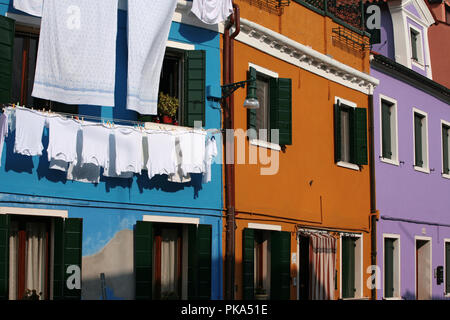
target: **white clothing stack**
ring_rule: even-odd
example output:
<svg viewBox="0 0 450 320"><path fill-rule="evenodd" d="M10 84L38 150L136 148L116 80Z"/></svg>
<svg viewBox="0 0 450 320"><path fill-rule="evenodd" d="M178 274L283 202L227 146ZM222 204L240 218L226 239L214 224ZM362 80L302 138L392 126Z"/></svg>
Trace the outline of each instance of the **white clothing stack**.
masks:
<svg viewBox="0 0 450 320"><path fill-rule="evenodd" d="M115 159L116 175L119 176L123 174L136 173L140 173L143 168L143 164L142 160L143 156L142 137L143 139L142 133L132 128L119 127L119 128L114 129L115 147L116 152L115 155Z"/></svg>
<svg viewBox="0 0 450 320"><path fill-rule="evenodd" d="M197 131L192 131L183 133L178 136L181 155L181 161L180 168L184 175L186 175L189 173L203 173L205 170L204 157L205 159L205 139L206 133Z"/></svg>
<svg viewBox="0 0 450 320"><path fill-rule="evenodd" d="M31 15L39 17L42 17L43 4L43 0L14 0L13 5L15 9L19 10Z"/></svg>
<svg viewBox="0 0 450 320"><path fill-rule="evenodd" d="M66 172L70 163L77 162L77 140L78 132L80 129L80 125L77 121L56 116L48 118L49 134L49 144L47 149L48 159L50 162L50 169L60 170L61 171Z"/></svg>
<svg viewBox="0 0 450 320"><path fill-rule="evenodd" d="M0 117L0 166L1 168L2 150L3 152L4 141L5 139L8 135L8 115L5 113L3 113Z"/></svg>
<svg viewBox="0 0 450 320"><path fill-rule="evenodd" d="M168 132L156 132L147 134L148 152L148 161L146 165L148 172L148 176L151 180L155 175L167 174L165 175L171 175L175 173L176 166L175 159L175 136Z"/></svg>
<svg viewBox="0 0 450 320"><path fill-rule="evenodd" d="M211 181L211 167L213 159L214 158L216 157L218 153L217 148L217 144L214 136L210 139L207 139L205 149L205 160L204 158L205 166L205 172L204 172L202 181L203 183L207 183Z"/></svg>
<svg viewBox="0 0 450 320"><path fill-rule="evenodd" d="M128 0L128 86L127 109L136 111L141 114L149 115L153 115L157 114L157 106L160 77L165 51L173 15L175 11L177 0Z"/></svg>
<svg viewBox="0 0 450 320"><path fill-rule="evenodd" d="M220 23L224 21L233 13L232 0L193 0L191 11L193 13L203 22L207 24L216 24Z"/></svg>
<svg viewBox="0 0 450 320"><path fill-rule="evenodd" d="M27 156L41 156L43 151L42 138L44 127L46 123L46 119L45 115L37 111L27 110L29 109L16 108L16 135L15 139L14 152Z"/></svg>
<svg viewBox="0 0 450 320"><path fill-rule="evenodd" d="M89 0L45 0L43 9L35 79L32 96L39 98L70 104L80 104L110 106L114 106L115 77L116 61L116 47L118 0L110 0L95 1Z"/></svg>

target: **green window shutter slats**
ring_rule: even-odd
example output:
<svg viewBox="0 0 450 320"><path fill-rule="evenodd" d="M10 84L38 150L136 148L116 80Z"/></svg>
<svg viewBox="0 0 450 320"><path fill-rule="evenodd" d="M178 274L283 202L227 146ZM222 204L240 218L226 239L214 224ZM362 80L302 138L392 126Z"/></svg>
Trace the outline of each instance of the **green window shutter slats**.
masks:
<svg viewBox="0 0 450 320"><path fill-rule="evenodd" d="M415 114L414 117L414 122L415 142L415 165L421 167L423 166L422 145L422 119L419 115Z"/></svg>
<svg viewBox="0 0 450 320"><path fill-rule="evenodd" d="M9 271L9 231L10 219L9 215L0 215L0 300L7 300L8 298Z"/></svg>
<svg viewBox="0 0 450 320"><path fill-rule="evenodd" d="M188 234L188 300L209 300L211 297L211 261L212 225L189 225Z"/></svg>
<svg viewBox="0 0 450 320"><path fill-rule="evenodd" d="M385 271L385 298L389 298L394 296L394 241L396 240L387 238L385 240L385 246L384 250L385 254L384 258L385 268L384 273Z"/></svg>
<svg viewBox="0 0 450 320"><path fill-rule="evenodd" d="M135 296L136 300L147 300L152 299L152 281L153 271L152 267L153 257L153 223L141 221L137 221L135 229L135 242L134 246L135 254L135 275L136 279Z"/></svg>
<svg viewBox="0 0 450 320"><path fill-rule="evenodd" d="M255 238L254 229L247 229L247 228L243 230L243 276L243 300L254 300L254 244Z"/></svg>
<svg viewBox="0 0 450 320"><path fill-rule="evenodd" d="M2 16L0 16L0 104L11 103L12 87L13 58L14 43L15 27L15 20Z"/></svg>
<svg viewBox="0 0 450 320"><path fill-rule="evenodd" d="M270 78L270 129L279 129L279 145L292 145L292 80L287 78Z"/></svg>
<svg viewBox="0 0 450 320"><path fill-rule="evenodd" d="M411 40L412 54L412 58L416 60L418 60L418 56L417 45L418 34L415 31L411 30L410 31Z"/></svg>
<svg viewBox="0 0 450 320"><path fill-rule="evenodd" d="M257 117L257 109L247 109L247 129L251 129L256 130L254 131L248 131L248 137L251 139L255 139L257 138L257 134L258 133L254 134L257 129L256 125ZM254 68L250 68L250 69L247 73L247 80L251 80L251 77L256 77L256 71ZM250 90L248 85L247 90Z"/></svg>
<svg viewBox="0 0 450 320"><path fill-rule="evenodd" d="M382 154L383 158L391 159L392 157L391 142L391 106L386 103L383 100L382 105Z"/></svg>
<svg viewBox="0 0 450 320"><path fill-rule="evenodd" d="M203 127L205 124L205 91L206 69L206 52L203 50L198 50L194 51L185 51L184 90L184 126L194 127L195 121L201 121Z"/></svg>
<svg viewBox="0 0 450 320"><path fill-rule="evenodd" d="M348 237L343 237L342 240L342 294L343 298L354 298L356 289L355 286L355 239Z"/></svg>
<svg viewBox="0 0 450 320"><path fill-rule="evenodd" d="M335 144L334 142L335 152L335 161L336 163L340 161L341 161L341 121L340 108L339 104L335 104L334 107L334 136Z"/></svg>
<svg viewBox="0 0 450 320"><path fill-rule="evenodd" d="M449 294L450 292L450 243L448 242L446 243L445 244L445 263L446 268L445 273L446 289L446 293Z"/></svg>
<svg viewBox="0 0 450 320"><path fill-rule="evenodd" d="M56 300L67 299L76 300L81 299L81 289L69 289L67 285L67 280L72 275L67 273L69 266L78 266L81 273L82 263L82 219L66 219L58 218L54 220L54 268L53 297Z"/></svg>
<svg viewBox="0 0 450 320"><path fill-rule="evenodd" d="M450 128L446 126L442 126L442 132L443 152L443 172L444 174L448 174L450 173L449 164L449 152L450 154L449 145L449 132Z"/></svg>
<svg viewBox="0 0 450 320"><path fill-rule="evenodd" d="M270 251L271 255L271 260L270 273L271 275L270 300L290 300L290 251L291 237L290 232L273 231L271 234L271 247Z"/></svg>
<svg viewBox="0 0 450 320"><path fill-rule="evenodd" d="M354 157L352 162L358 165L367 165L368 163L367 133L367 110L363 108L355 108L353 111L353 127L352 134L353 142L352 140L353 152Z"/></svg>

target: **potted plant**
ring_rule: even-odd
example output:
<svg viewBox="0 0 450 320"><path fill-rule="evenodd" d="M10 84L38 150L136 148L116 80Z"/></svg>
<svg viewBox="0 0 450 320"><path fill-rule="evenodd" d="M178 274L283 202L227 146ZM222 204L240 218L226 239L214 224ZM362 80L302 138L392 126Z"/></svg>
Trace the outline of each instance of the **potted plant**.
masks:
<svg viewBox="0 0 450 320"><path fill-rule="evenodd" d="M268 300L268 297L266 289L262 288L263 287L259 287L255 289L255 300Z"/></svg>
<svg viewBox="0 0 450 320"><path fill-rule="evenodd" d="M173 123L173 119L175 116L179 107L179 101L178 99L167 94L161 92L159 95L158 106L158 114L163 123L169 123L169 124Z"/></svg>

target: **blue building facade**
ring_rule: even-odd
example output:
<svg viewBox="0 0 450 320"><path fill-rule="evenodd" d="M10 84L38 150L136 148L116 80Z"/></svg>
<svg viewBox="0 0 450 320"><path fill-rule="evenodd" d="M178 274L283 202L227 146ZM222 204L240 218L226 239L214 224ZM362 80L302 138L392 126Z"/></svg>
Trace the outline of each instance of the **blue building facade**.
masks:
<svg viewBox="0 0 450 320"><path fill-rule="evenodd" d="M222 152L220 135L216 133L218 155L212 165L212 181L203 185L201 174L191 174L191 181L184 183L169 182L166 176L156 176L151 180L144 174L125 179L101 177L100 184L91 184L67 180L64 173L49 169L46 151L49 130L45 129L43 138L44 150L42 157L27 157L14 153L14 130L6 138L1 159L0 176L0 231L1 235L0 280L0 297L14 299L20 298L20 271L11 271L14 246L11 241L12 226L40 219L47 225L47 251L42 299L69 298L94 299L176 298L180 299L195 298L222 299L222 215L223 209ZM174 76L175 95L181 97L181 110L189 99L187 89L190 52L202 63L200 67L203 72L203 128L221 128L221 112L217 105L206 101L206 93L220 95L220 33L216 26L205 26L189 14L190 8L189 2L179 1L172 23L166 54L168 62L164 67L170 76ZM118 19L115 108L98 106L77 106L76 114L117 122L124 120L139 121L139 114L126 110L127 74L127 7L120 6ZM11 0L0 0L0 13L8 23L15 22L14 60L21 58L16 54L26 34L32 34L31 47L39 35L39 19L14 10ZM179 117L182 124L188 125L189 110ZM163 287L171 286L164 281L176 282L171 292L164 291ZM174 257L161 255L164 250L175 250ZM30 102L21 104L31 107ZM29 268L27 259L24 268ZM164 270L173 270L171 275ZM35 104L35 109L43 109ZM169 249L161 249L166 244ZM22 258L18 254L19 265ZM76 278L81 274L81 282ZM21 65L13 61L14 66ZM34 66L30 63L28 69Z"/></svg>

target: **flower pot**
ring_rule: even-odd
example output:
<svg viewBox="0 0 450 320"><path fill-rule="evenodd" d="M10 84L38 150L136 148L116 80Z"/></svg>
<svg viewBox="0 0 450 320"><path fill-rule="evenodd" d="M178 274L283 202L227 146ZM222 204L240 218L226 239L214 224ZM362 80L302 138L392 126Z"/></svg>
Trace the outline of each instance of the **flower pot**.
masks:
<svg viewBox="0 0 450 320"><path fill-rule="evenodd" d="M172 118L168 116L164 115L162 118L162 123L167 124L172 124L173 122Z"/></svg>
<svg viewBox="0 0 450 320"><path fill-rule="evenodd" d="M159 123L161 122L159 117L157 116L152 116L152 122Z"/></svg>
<svg viewBox="0 0 450 320"><path fill-rule="evenodd" d="M268 294L255 294L255 300L268 300Z"/></svg>

